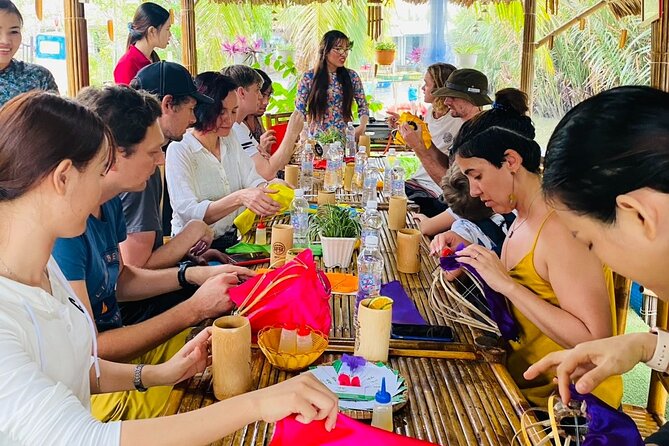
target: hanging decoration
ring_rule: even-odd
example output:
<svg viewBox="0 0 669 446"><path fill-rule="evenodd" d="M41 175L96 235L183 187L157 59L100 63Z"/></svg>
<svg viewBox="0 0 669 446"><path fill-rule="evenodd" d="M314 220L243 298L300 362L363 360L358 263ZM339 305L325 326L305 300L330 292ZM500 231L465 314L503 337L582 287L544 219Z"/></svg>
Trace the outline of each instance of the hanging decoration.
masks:
<svg viewBox="0 0 669 446"><path fill-rule="evenodd" d="M626 29L622 29L621 32L619 40L619 49L623 49L626 45L628 36L628 30Z"/></svg>
<svg viewBox="0 0 669 446"><path fill-rule="evenodd" d="M581 18L580 20L579 18L579 30L582 31L585 29L586 24L586 20L585 18Z"/></svg>
<svg viewBox="0 0 669 446"><path fill-rule="evenodd" d="M35 0L35 12L36 16L39 21L42 21L43 17L43 4L42 0Z"/></svg>
<svg viewBox="0 0 669 446"><path fill-rule="evenodd" d="M114 26L113 21L114 20L111 19L107 20L107 31L110 41L114 41Z"/></svg>

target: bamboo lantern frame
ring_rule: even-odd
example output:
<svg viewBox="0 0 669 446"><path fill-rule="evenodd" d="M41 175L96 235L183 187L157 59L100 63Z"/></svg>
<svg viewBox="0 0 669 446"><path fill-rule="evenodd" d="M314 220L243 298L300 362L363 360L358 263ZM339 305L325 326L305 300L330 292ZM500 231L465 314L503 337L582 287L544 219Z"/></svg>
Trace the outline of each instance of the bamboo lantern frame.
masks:
<svg viewBox="0 0 669 446"><path fill-rule="evenodd" d="M382 0L368 0L367 13L367 33L372 40L376 41L381 36L382 32L382 24L383 20L382 15Z"/></svg>
<svg viewBox="0 0 669 446"><path fill-rule="evenodd" d="M68 77L68 92L70 96L74 96L83 88L90 84L87 32L87 25L84 12L84 5L77 0L64 0L64 17L66 44L66 61Z"/></svg>

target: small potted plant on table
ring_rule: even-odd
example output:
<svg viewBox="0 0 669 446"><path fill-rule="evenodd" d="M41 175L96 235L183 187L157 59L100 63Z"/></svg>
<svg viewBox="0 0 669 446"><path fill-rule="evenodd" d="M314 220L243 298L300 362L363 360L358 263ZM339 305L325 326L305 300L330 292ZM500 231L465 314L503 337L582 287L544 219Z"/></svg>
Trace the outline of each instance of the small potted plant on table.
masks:
<svg viewBox="0 0 669 446"><path fill-rule="evenodd" d="M352 256L355 245L361 234L361 225L355 210L351 208L342 207L334 205L327 204L319 207L316 214L313 214L310 219L309 231L311 240L320 237L323 253L323 260L326 267L331 268L337 266L343 268L347 268L350 264L352 260Z"/></svg>

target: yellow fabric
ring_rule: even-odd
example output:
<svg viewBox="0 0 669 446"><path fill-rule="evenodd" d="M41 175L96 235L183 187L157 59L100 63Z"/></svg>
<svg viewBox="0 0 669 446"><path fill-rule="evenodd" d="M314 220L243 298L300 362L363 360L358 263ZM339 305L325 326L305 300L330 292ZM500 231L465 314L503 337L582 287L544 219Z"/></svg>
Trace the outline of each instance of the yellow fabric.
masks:
<svg viewBox="0 0 669 446"><path fill-rule="evenodd" d="M273 190L277 190L278 192L274 194L268 194L268 196L280 204L279 214L285 212L289 207L294 197L294 190L287 186L282 184L272 184L267 187ZM238 229L243 236L252 229L257 215L252 211L246 208L243 212L234 219L233 223Z"/></svg>
<svg viewBox="0 0 669 446"><path fill-rule="evenodd" d="M414 130L420 130L422 139L427 150L431 147L432 143L431 136L427 124L423 120L409 112L405 112L400 115L398 121L398 125L410 123ZM397 131L394 138L396 144L402 145L406 145L404 139L399 131Z"/></svg>
<svg viewBox="0 0 669 446"><path fill-rule="evenodd" d="M512 351L508 356L507 367L512 377L527 400L535 406L546 407L548 398L555 388L550 375L543 375L530 382L524 379L522 374L528 367L549 353L564 349L542 332L539 328L527 319L517 308L510 304L511 310L521 329L520 342L509 341ZM539 229L532 248L518 263L510 272L510 276L542 299L555 306L560 306L552 286L536 272L534 265L534 253L539 236L545 223L553 213L549 213ZM613 376L606 380L592 392L596 396L614 408L618 408L621 404L622 394L622 376ZM610 298L613 327L615 336L615 304L613 290L613 278L610 270L606 267L604 271Z"/></svg>
<svg viewBox="0 0 669 446"><path fill-rule="evenodd" d="M91 396L91 408L93 416L102 422L139 419L154 418L162 415L170 393L173 386L150 387L146 392L126 391L95 395ZM169 340L143 355L130 362L134 364L159 364L168 360L184 346L186 338L191 330L190 328L178 334Z"/></svg>

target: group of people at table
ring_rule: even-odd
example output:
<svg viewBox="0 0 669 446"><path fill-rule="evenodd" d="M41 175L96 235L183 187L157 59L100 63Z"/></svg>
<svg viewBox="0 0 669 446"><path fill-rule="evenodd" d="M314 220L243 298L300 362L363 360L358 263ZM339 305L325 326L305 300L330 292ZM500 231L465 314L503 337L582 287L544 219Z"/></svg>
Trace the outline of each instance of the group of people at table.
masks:
<svg viewBox="0 0 669 446"><path fill-rule="evenodd" d="M343 132L356 101L360 123L355 134L364 133L369 113L359 75L344 66L353 43L340 31L329 31L322 39L316 66L301 77L295 111L279 149L269 154L276 137L260 121L272 93L271 80L263 72L238 64L192 77L181 65L158 60L154 48L164 48L170 40L169 11L153 3L142 3L129 27L128 50L113 72L118 85L83 89L74 100L60 97L52 76L44 68L13 59L21 43L22 14L10 0L0 0L0 311L0 442L4 444L114 444L125 443L198 444L211 442L256 420L275 421L293 413L303 422L327 418L326 429L335 429L337 398L310 373L185 414L160 418L172 385L202 371L210 362L208 329L186 343L189 327L232 310L227 291L254 271L231 265L205 266L178 262L187 257L204 263L237 241L232 219L245 207L264 217L280 210L268 186L292 157L300 131L316 132L335 127ZM542 407L557 385L563 399L570 399L568 384L574 379L578 392L593 393L615 409L621 405L622 373L642 361L663 372L669 365L669 334L662 331L616 336L611 269L654 289L662 299L668 294L669 282L664 271L669 242L669 94L646 87L621 87L593 96L569 112L558 125L549 142L543 168L525 93L511 87L498 91L492 101L485 74L439 62L426 70L423 87L431 145L406 123L397 129L421 162L421 169L406 184L406 194L420 205L422 213L415 215L422 232L432 237L432 253L464 243L457 260L473 267L490 287L504 295L521 330L519 338L509 341L508 369L529 403ZM172 240L163 246L162 200L172 206ZM165 163L166 191L158 168ZM389 124L397 127L397 115L390 115Z"/></svg>

